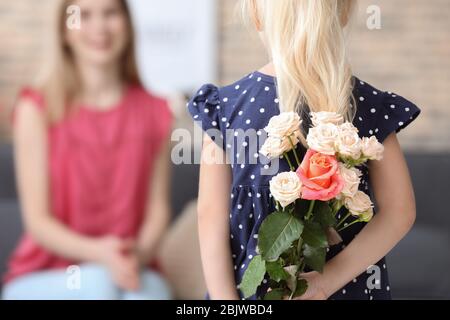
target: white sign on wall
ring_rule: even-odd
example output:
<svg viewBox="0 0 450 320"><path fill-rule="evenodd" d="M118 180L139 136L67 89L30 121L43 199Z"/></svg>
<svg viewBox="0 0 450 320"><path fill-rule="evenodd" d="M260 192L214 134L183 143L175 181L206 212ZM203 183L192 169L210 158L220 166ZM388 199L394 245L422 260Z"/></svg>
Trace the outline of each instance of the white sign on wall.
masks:
<svg viewBox="0 0 450 320"><path fill-rule="evenodd" d="M216 0L129 0L134 19L137 34L138 54L138 59L142 78L146 86L158 92L167 94L177 92L189 93L204 83L216 81L217 71L217 32L218 25Z"/></svg>

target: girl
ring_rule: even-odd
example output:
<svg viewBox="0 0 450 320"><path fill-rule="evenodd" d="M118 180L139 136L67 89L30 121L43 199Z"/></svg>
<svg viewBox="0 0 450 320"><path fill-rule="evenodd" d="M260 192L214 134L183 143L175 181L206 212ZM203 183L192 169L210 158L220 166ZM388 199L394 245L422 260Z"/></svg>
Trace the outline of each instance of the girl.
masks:
<svg viewBox="0 0 450 320"><path fill-rule="evenodd" d="M47 58L53 65L39 86L23 90L15 110L14 121L15 156L20 198L26 232L10 260L3 296L7 299L170 299L170 290L159 273L155 257L157 246L169 223L169 147L168 138L172 117L166 101L149 94L143 89L137 73L131 17L125 1L115 0L78 0L74 1L61 1L58 14L58 25L54 56ZM66 9L70 4L81 7L81 30L66 28ZM75 263L78 267L65 269Z"/></svg>
<svg viewBox="0 0 450 320"><path fill-rule="evenodd" d="M395 133L411 123L421 113L416 106L400 96L379 90L353 76L347 60L344 38L344 28L349 20L354 4L353 0L242 0L244 8L259 32L271 56L271 63L231 85L221 88L210 85L203 86L189 104L189 111L208 133L204 140L204 155L201 171L198 209L199 217L199 233L202 257L208 290L207 299L239 299L243 296L238 286L249 263L256 254L258 231L262 221L275 209L269 193L269 181L276 172L268 175L270 167L261 160L255 165L250 160L263 157L256 153L262 143L254 149L246 136L241 138L242 130L254 129L260 135L271 117L283 111L297 111L304 119L303 137L307 132L310 112L325 111L338 112L358 127L361 136L375 135L385 148L384 161L372 163L363 170L361 189L367 192L372 188L378 207L376 217L366 226L354 225L342 232L343 244L331 247L327 255L327 263L322 274L311 272L302 275L310 283L307 292L300 299L390 299L390 288L384 257L412 227L415 219L415 200L407 167ZM206 161L206 149L211 154L229 159L234 165L219 164ZM365 272L371 264L378 267L380 278L369 282L372 272ZM260 299L268 290L267 280L250 299ZM278 171L290 171L286 161L282 160ZM223 139L213 139L218 135L208 129L218 129ZM297 152L306 153L302 145ZM226 130L235 130L233 135Z"/></svg>

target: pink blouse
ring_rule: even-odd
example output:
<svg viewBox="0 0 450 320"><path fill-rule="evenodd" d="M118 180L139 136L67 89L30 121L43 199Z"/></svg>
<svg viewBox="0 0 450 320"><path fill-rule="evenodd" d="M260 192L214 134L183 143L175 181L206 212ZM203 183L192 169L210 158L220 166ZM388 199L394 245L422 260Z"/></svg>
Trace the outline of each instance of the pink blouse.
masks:
<svg viewBox="0 0 450 320"><path fill-rule="evenodd" d="M135 238L139 231L148 201L148 195L153 167L162 146L169 137L172 123L172 114L166 101L151 95L139 86L130 86L126 91L121 102L108 111L95 111L87 106L80 106L74 114L57 124L49 127L49 187L52 212L58 220L74 231L87 236L96 237L107 235L113 235L124 238ZM9 281L16 277L35 271L66 267L76 263L54 255L36 243L30 235L24 234L18 246L10 258L8 271L4 279ZM45 107L45 101L39 93L31 89L24 89L20 97L32 99L42 112ZM157 261L153 261L150 266L159 270Z"/></svg>

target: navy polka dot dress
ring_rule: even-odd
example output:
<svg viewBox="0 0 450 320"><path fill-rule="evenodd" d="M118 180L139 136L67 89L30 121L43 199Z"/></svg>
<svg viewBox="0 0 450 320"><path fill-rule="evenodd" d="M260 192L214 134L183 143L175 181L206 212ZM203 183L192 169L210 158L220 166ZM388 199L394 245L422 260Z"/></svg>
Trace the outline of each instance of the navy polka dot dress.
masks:
<svg viewBox="0 0 450 320"><path fill-rule="evenodd" d="M232 187L230 191L230 241L236 284L240 283L243 275L251 259L255 256L259 229L262 222L269 214L276 210L269 189L269 181L276 173L271 175L261 174L265 170L270 170L270 165L258 152L264 141L262 141L253 149L244 133L247 129L255 129L258 135L265 135L264 129L272 117L280 113L276 90L276 78L256 71L233 84L222 88L209 84L202 87L188 104L188 109L194 120L200 123L203 130L213 131L221 133L212 135L214 141L220 145L227 152L232 163ZM391 133L398 132L407 126L419 115L420 111L413 103L393 93L381 91L354 77L354 88L353 93L358 107L353 123L359 130L361 137L375 135L381 143ZM330 299L371 300L391 298L386 262L384 258L376 264L375 271L363 273L333 295ZM361 222L346 229L342 232L343 243L329 248L326 259L330 259L348 245L364 226ZM362 167L363 174L360 189L370 194L370 182L367 168ZM261 299L269 287L265 280L251 300ZM279 172L290 170L288 164L282 159L279 164ZM307 151L300 144L297 151L302 155ZM243 298L241 291L237 288L239 295ZM259 161L249 161L253 158ZM377 273L380 277L374 277ZM209 299L208 293L205 299Z"/></svg>

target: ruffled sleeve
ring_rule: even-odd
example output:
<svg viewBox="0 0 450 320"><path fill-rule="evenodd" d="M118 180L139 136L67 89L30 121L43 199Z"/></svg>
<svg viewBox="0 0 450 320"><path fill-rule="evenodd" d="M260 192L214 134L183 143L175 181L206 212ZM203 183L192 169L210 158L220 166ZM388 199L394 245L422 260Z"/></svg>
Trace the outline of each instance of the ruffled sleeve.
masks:
<svg viewBox="0 0 450 320"><path fill-rule="evenodd" d="M220 147L224 148L224 134L221 127L221 109L219 91L217 87L211 84L208 84L201 87L188 103L188 110L196 124L197 123L202 129L202 130L210 136L212 140L216 142Z"/></svg>
<svg viewBox="0 0 450 320"><path fill-rule="evenodd" d="M17 101L13 108L11 116L11 121L14 125L15 122L17 110L20 102L25 100L30 101L31 101L38 111L44 112L45 110L45 100L42 94L38 91L30 87L25 87L27 88L24 88L19 92Z"/></svg>
<svg viewBox="0 0 450 320"><path fill-rule="evenodd" d="M375 134L378 140L382 142L392 133L398 133L412 123L419 115L421 111L415 104L402 97L390 92L385 92L384 95L381 107L377 110Z"/></svg>

